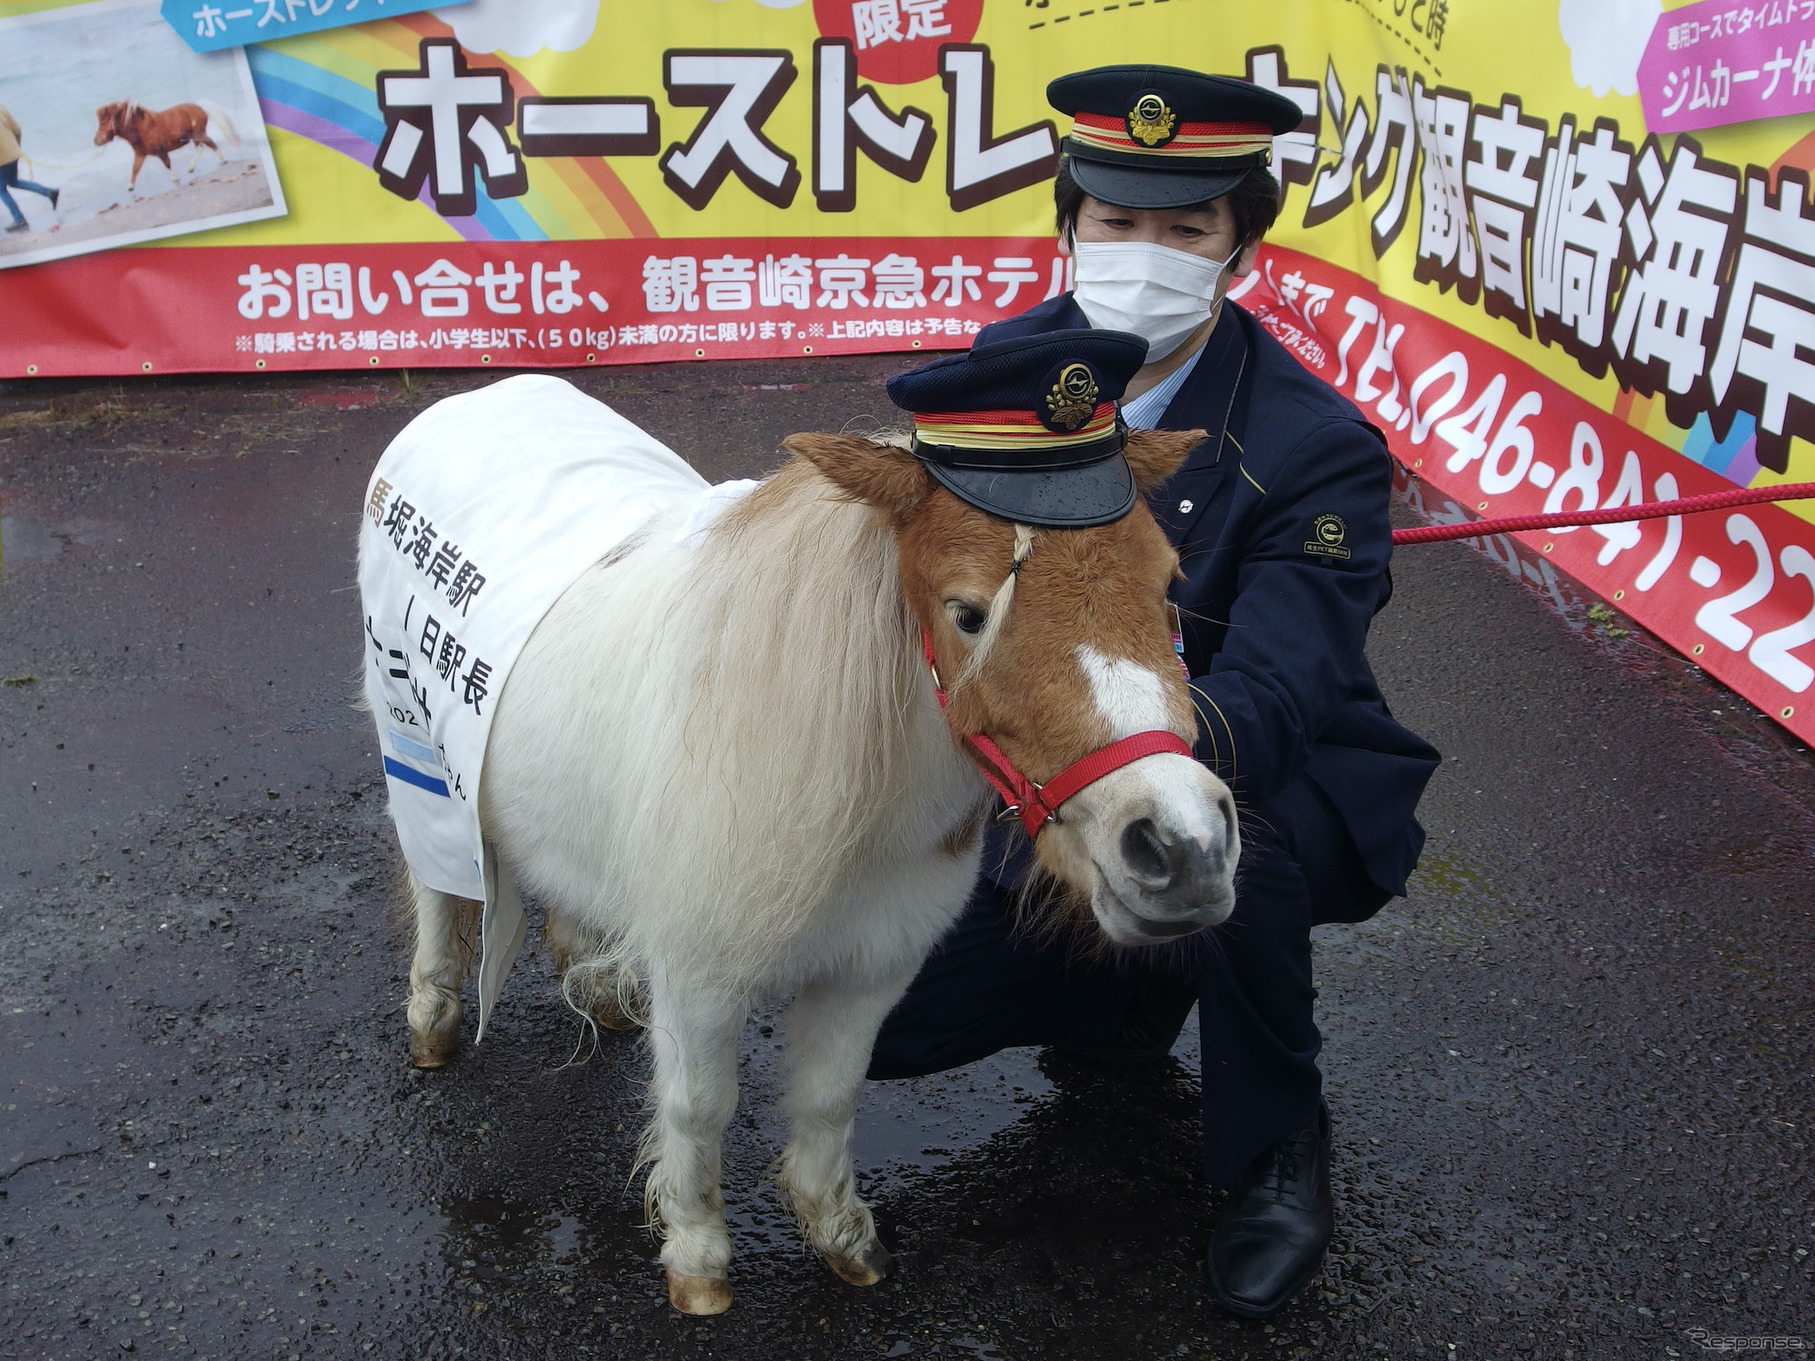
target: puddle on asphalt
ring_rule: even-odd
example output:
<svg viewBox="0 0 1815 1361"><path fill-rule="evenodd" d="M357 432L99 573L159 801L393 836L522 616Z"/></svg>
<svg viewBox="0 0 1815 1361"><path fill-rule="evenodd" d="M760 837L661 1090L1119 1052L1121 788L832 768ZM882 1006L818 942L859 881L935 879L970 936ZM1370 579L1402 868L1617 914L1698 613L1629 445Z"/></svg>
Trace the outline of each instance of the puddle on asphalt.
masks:
<svg viewBox="0 0 1815 1361"><path fill-rule="evenodd" d="M879 1176L910 1169L925 1170L943 1165L956 1154L981 1145L1026 1115L1030 1105L1052 1095L1055 1086L1037 1069L1037 1050L1019 1049L1002 1052L956 1072L868 1085L853 1142L858 1167Z"/></svg>
<svg viewBox="0 0 1815 1361"><path fill-rule="evenodd" d="M1016 1145L1011 1130L1027 1121L1039 1127L1043 1113L1069 1098L1041 1069L1042 1049L1016 1047L955 1070L916 1079L867 1083L856 1121L852 1156L864 1195L875 1201L948 1167ZM580 1267L593 1274L609 1261L652 1259L656 1244L642 1229L625 1234L625 1196L634 1201L642 1184L639 1176L624 1193L604 1196L597 1216L560 1215L548 1205L484 1195L443 1200L440 1254L448 1277L464 1290ZM725 1137L725 1215L738 1258L750 1262L774 1251L801 1252L803 1240L790 1209L773 1183L772 1160L780 1155L787 1134L780 1113L778 1006L753 1015L742 1044L739 1111ZM1200 1042L1194 1010L1173 1050L1181 1070L1196 1075ZM633 1128L618 1136L628 1143L637 1137Z"/></svg>
<svg viewBox="0 0 1815 1361"><path fill-rule="evenodd" d="M11 513L0 514L0 573L24 565L52 562L72 545L90 546L102 542L104 537L101 521L85 519L58 523L45 523L29 517L13 506Z"/></svg>
<svg viewBox="0 0 1815 1361"><path fill-rule="evenodd" d="M450 1275L458 1279L499 1282L551 1267L568 1269L583 1260L583 1231L580 1219L500 1197L481 1196L452 1198L440 1206L445 1222L442 1238L442 1257Z"/></svg>

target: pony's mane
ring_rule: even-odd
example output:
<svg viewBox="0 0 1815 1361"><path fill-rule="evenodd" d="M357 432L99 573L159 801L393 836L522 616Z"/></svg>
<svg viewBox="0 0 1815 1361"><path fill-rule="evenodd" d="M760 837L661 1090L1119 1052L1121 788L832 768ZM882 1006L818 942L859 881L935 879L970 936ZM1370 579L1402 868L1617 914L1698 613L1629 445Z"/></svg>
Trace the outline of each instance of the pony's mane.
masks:
<svg viewBox="0 0 1815 1361"><path fill-rule="evenodd" d="M899 582L893 534L880 512L851 500L798 455L710 527L685 570L684 611L700 657L700 695L685 723L693 771L709 770L719 787L708 796L734 824L753 818L766 830L762 837L736 836L758 859L729 868L739 883L718 886L728 897L764 899L764 930L783 940L815 905L841 865L849 864L914 779L907 715L928 684Z"/></svg>

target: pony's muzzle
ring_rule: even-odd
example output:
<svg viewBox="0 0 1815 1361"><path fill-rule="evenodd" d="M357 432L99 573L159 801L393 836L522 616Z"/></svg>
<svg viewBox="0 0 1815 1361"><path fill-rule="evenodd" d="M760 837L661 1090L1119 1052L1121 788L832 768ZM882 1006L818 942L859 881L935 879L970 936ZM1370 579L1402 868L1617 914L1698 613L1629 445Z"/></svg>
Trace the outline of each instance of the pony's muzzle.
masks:
<svg viewBox="0 0 1815 1361"><path fill-rule="evenodd" d="M1181 935L1223 922L1234 908L1234 871L1240 850L1234 801L1218 789L1203 812L1208 817L1187 818L1188 827L1154 808L1128 821L1116 843L1126 881L1135 893L1127 903L1145 934L1163 936Z"/></svg>
<svg viewBox="0 0 1815 1361"><path fill-rule="evenodd" d="M1164 753L1147 757L1103 778L1065 806L1070 818L1041 837L1042 858L1053 871L1070 882L1091 887L1092 912L1105 934L1117 945L1136 947L1157 944L1222 923L1233 911L1235 871L1241 851L1236 809L1227 785L1189 756Z"/></svg>
<svg viewBox="0 0 1815 1361"><path fill-rule="evenodd" d="M1233 907L1231 850L1233 817L1230 809L1223 835L1196 837L1168 828L1149 817L1135 818L1125 826L1118 842L1125 875L1140 894L1134 908L1144 931L1161 936L1180 935L1225 921Z"/></svg>

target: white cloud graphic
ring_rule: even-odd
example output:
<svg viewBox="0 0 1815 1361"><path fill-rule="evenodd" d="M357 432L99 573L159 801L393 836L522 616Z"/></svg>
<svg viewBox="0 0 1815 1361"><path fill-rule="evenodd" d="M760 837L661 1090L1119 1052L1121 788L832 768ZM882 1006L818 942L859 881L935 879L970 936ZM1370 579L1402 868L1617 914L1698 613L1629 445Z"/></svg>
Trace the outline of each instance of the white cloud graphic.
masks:
<svg viewBox="0 0 1815 1361"><path fill-rule="evenodd" d="M575 50L590 38L596 26L599 0L473 0L457 6L433 11L436 17L449 25L463 48L475 53L493 53L501 51L515 57L528 57L544 47L563 52Z"/></svg>
<svg viewBox="0 0 1815 1361"><path fill-rule="evenodd" d="M1570 47L1572 76L1578 87L1590 89L1596 97L1604 97L1610 89L1628 97L1637 93L1638 69L1648 38L1663 7L1659 0L1559 0L1558 19L1562 39Z"/></svg>

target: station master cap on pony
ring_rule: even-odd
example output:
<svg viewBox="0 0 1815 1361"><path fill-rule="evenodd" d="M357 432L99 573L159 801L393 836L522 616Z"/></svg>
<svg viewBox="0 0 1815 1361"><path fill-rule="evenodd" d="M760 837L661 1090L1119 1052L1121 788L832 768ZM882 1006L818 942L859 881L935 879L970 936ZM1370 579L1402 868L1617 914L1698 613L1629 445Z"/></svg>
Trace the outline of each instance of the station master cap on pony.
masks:
<svg viewBox="0 0 1815 1361"><path fill-rule="evenodd" d="M1046 87L1052 107L1073 117L1073 129L1061 145L1070 174L1082 191L1105 203L1132 209L1164 210L1202 203L1228 193L1253 169L1270 165L1274 137L1297 129L1304 113L1291 99L1243 80L1160 65L1120 65L1101 67L1060 77Z"/></svg>
<svg viewBox="0 0 1815 1361"><path fill-rule="evenodd" d="M1128 381L1146 360L1147 343L1138 336L1116 331L1076 329L976 346L964 354L943 357L888 381L889 398L914 416L913 452L938 482L963 501L990 514L1019 524L1053 528L1080 528L1110 523L1133 507L1138 488L1122 451L1128 437L1116 405Z"/></svg>

